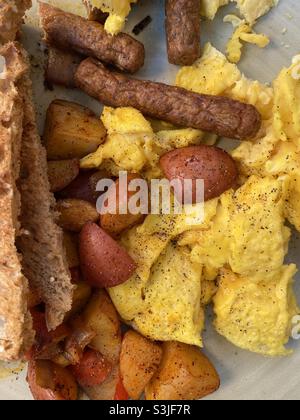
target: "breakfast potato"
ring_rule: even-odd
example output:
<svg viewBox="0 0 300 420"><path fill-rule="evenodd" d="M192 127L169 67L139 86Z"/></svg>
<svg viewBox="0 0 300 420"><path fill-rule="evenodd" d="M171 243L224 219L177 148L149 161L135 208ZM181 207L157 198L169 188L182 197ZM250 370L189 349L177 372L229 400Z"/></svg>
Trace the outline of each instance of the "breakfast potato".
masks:
<svg viewBox="0 0 300 420"><path fill-rule="evenodd" d="M88 327L96 334L94 338L90 343L89 346L100 353L109 361L114 364L119 361L121 346L121 327L119 318L116 310L111 300L106 291L100 290L95 292L88 304L82 315L83 322Z"/></svg>
<svg viewBox="0 0 300 420"><path fill-rule="evenodd" d="M161 346L147 339L135 331L130 330L125 333L122 343L120 359L120 371L123 384L130 398L134 400L138 400L144 391L146 386L159 367L162 355L162 350Z"/></svg>
<svg viewBox="0 0 300 420"><path fill-rule="evenodd" d="M79 363L87 346L91 343L96 334L92 329L83 322L81 316L78 316L70 321L71 328L71 332L64 342L64 351L63 353L66 359L70 361L70 364L75 365Z"/></svg>
<svg viewBox="0 0 300 420"><path fill-rule="evenodd" d="M66 316L66 319L69 319L82 311L88 302L90 298L92 293L92 289L91 288L87 283L83 281L78 281L75 285L73 293L72 307L71 309Z"/></svg>
<svg viewBox="0 0 300 420"><path fill-rule="evenodd" d="M77 235L73 233L65 231L64 230L63 243L64 247L66 251L67 260L69 268L71 269L79 267L80 263L79 258L79 253L78 249L79 243L79 239Z"/></svg>
<svg viewBox="0 0 300 420"><path fill-rule="evenodd" d="M44 136L44 141L47 151L48 160L60 160L76 158L81 158L96 151L99 145L105 141L106 135L106 130L100 119L89 109L77 104L61 100L55 100L50 104L47 113Z"/></svg>
<svg viewBox="0 0 300 420"><path fill-rule="evenodd" d="M59 214L60 214L58 222L61 227L65 230L73 232L80 232L84 225L88 222L97 222L99 219L99 215L95 207L90 203L82 200L74 199L63 199L57 201L57 204L56 208Z"/></svg>
<svg viewBox="0 0 300 420"><path fill-rule="evenodd" d="M136 180L141 179L141 177L135 174L128 174L127 179L126 191L120 192L120 179L117 180L114 186L109 189L107 195L107 199L110 203L111 200L116 201L116 214L111 214L109 213L103 214L103 210L101 211L100 222L102 228L107 232L113 236L116 236L120 234L125 230L137 224L142 223L145 217L142 213L134 214L130 214L128 207L128 203L130 199L135 193L128 191L128 187L130 182ZM120 208L125 207L125 209L127 204L127 214L120 214Z"/></svg>
<svg viewBox="0 0 300 420"><path fill-rule="evenodd" d="M119 367L117 364L113 369L109 377L100 385L95 386L91 387L84 387L84 391L91 400L128 400L128 395L122 384L120 377Z"/></svg>
<svg viewBox="0 0 300 420"><path fill-rule="evenodd" d="M69 159L71 160L56 161L52 161L48 162L48 177L50 185L50 190L55 193L64 189L78 176L80 168L80 161L77 159Z"/></svg>
<svg viewBox="0 0 300 420"><path fill-rule="evenodd" d="M200 145L198 146L192 146L174 150L163 155L160 160L160 165L167 178L171 181L178 180L183 187L184 180L192 180L192 186L191 197L185 196L185 204L191 203L195 204L197 200L196 192L197 180L204 180L204 200L206 201L219 196L227 190L231 188L236 184L238 177L238 170L235 162L230 155L223 150L213 146ZM181 203L184 198L177 194L175 189L175 194Z"/></svg>
<svg viewBox="0 0 300 420"><path fill-rule="evenodd" d="M94 223L87 223L83 228L80 234L79 249L81 268L85 281L92 286L100 288L105 287L107 288L119 285L127 281L132 275L136 268L136 264L126 251L100 227Z"/></svg>
<svg viewBox="0 0 300 420"><path fill-rule="evenodd" d="M110 362L100 353L96 351L91 349L87 349L84 353L78 364L70 367L70 369L75 378L81 387L90 387L102 384L110 375L112 370L112 366Z"/></svg>
<svg viewBox="0 0 300 420"><path fill-rule="evenodd" d="M146 400L195 400L203 398L217 390L220 385L220 380L218 374L213 366L206 356L195 347L176 342L165 342L163 345L163 355L161 365L159 369L150 382L146 387Z"/></svg>
<svg viewBox="0 0 300 420"><path fill-rule="evenodd" d="M63 190L59 192L59 197L64 198L74 198L87 201L93 204L96 204L98 197L102 194L99 192L97 192L97 183L103 179L110 179L111 175L107 171L103 170L96 171L92 170L86 171L80 172L79 176L72 182Z"/></svg>
<svg viewBox="0 0 300 420"><path fill-rule="evenodd" d="M30 360L28 366L27 380L32 394L35 400L77 400L78 396L78 387L74 378L69 371L49 361L39 360L40 361Z"/></svg>

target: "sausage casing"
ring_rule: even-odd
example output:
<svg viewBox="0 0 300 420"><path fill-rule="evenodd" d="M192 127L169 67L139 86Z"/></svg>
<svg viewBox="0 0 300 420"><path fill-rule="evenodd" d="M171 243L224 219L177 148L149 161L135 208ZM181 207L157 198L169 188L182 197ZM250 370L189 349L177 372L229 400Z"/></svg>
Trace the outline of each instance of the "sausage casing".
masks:
<svg viewBox="0 0 300 420"><path fill-rule="evenodd" d="M104 27L100 23L88 20L76 15L65 12L46 3L40 3L40 8L41 24L45 32L45 38L48 43L62 49L69 51L70 49L85 56L92 56L104 62L112 65L123 71L130 73L134 73L140 69L144 64L145 52L143 44L126 34L121 33L116 36L112 36L105 31Z"/></svg>
<svg viewBox="0 0 300 420"><path fill-rule="evenodd" d="M167 45L169 62L176 65L192 65L200 56L200 0L166 0L165 8L166 16L166 25Z"/></svg>
<svg viewBox="0 0 300 420"><path fill-rule="evenodd" d="M116 107L133 107L141 111L144 115L166 121L178 126L188 127L214 133L222 136L241 140L254 137L257 133L261 125L261 116L254 106L224 97L197 94L184 89L154 82L131 79L119 73L110 71L95 59L89 58L80 63L75 75L75 82L77 87L106 105Z"/></svg>
<svg viewBox="0 0 300 420"><path fill-rule="evenodd" d="M66 87L71 88L75 87L74 80L74 76L76 71L79 64L84 58L76 53L68 52L60 50L54 47L50 47L49 49L46 68L45 75L45 79L50 85L55 84L61 85Z"/></svg>

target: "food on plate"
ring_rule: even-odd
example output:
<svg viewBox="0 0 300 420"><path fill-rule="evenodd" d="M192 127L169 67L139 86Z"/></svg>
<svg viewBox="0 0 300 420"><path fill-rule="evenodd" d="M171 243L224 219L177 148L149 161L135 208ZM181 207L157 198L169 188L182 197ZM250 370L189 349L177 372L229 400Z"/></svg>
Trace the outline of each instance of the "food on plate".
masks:
<svg viewBox="0 0 300 420"><path fill-rule="evenodd" d="M279 0L258 0L254 2L251 0L202 0L201 5L201 14L209 19L214 19L215 16L219 8L226 5L230 2L235 2L241 14L244 16L248 23L252 24L259 18L268 12L272 7L276 6Z"/></svg>
<svg viewBox="0 0 300 420"><path fill-rule="evenodd" d="M41 2L39 10L41 21L41 25L45 33L46 42L59 48L67 50L72 50L82 55L94 57L108 64L113 65L122 71L133 73L137 72L144 64L145 53L143 44L126 34L122 33L115 36L108 34L100 23L88 20L74 14L65 12L48 4Z"/></svg>
<svg viewBox="0 0 300 420"><path fill-rule="evenodd" d="M93 222L96 223L99 219L99 215L95 206L90 203L89 202L77 199L62 199L57 201L56 209L59 214L58 224L65 230L79 233L82 229L85 224L89 222Z"/></svg>
<svg viewBox="0 0 300 420"><path fill-rule="evenodd" d="M90 298L92 294L92 291L90 286L85 282L80 280L75 284L74 288L72 306L71 311L67 314L67 318L69 318L79 313L84 309Z"/></svg>
<svg viewBox="0 0 300 420"><path fill-rule="evenodd" d="M292 327L292 320L299 312L293 290L293 278L297 271L295 265L281 267L269 280L262 280L258 283L253 281L251 277L235 274L231 271L225 269L221 272L218 290L214 298L214 309L216 314L215 325L218 332L240 348L271 356L278 356L287 355L292 352L285 347L289 340Z"/></svg>
<svg viewBox="0 0 300 420"><path fill-rule="evenodd" d="M92 10L100 11L105 14L109 14L104 24L104 28L108 33L112 35L116 35L122 31L126 21L126 19L130 12L131 8L131 4L137 2L137 0L124 0L120 1L108 0L87 0Z"/></svg>
<svg viewBox="0 0 300 420"><path fill-rule="evenodd" d="M258 34L254 32L251 26L244 20L239 19L237 16L231 15L227 15L224 19L225 22L231 22L235 30L230 40L228 41L226 49L228 60L233 63L237 63L240 61L242 53L243 42L245 42L259 46L261 48L265 48L270 43L270 39L266 35L262 34Z"/></svg>
<svg viewBox="0 0 300 420"><path fill-rule="evenodd" d="M79 384L83 387L91 387L102 384L109 376L111 372L112 368L111 364L106 360L102 354L92 349L87 349L84 353L79 363L70 367L72 373Z"/></svg>
<svg viewBox="0 0 300 420"><path fill-rule="evenodd" d="M62 190L68 186L79 174L80 166L78 159L73 159L69 160L59 161L54 161L48 162L48 175L50 186L50 192L57 192Z"/></svg>
<svg viewBox="0 0 300 420"><path fill-rule="evenodd" d="M43 360L31 360L28 365L28 369L27 380L32 394L35 400L77 400L78 396L78 386L73 376L68 370L57 365L49 361Z"/></svg>
<svg viewBox="0 0 300 420"><path fill-rule="evenodd" d="M96 150L99 145L104 142L106 135L106 130L101 122L91 110L78 104L60 100L54 100L48 108L43 139L46 147L48 160L63 160L68 159L81 158L90 153Z"/></svg>
<svg viewBox="0 0 300 420"><path fill-rule="evenodd" d="M167 45L169 62L176 65L192 65L200 56L201 47L200 46L200 2L197 0L166 0L165 8L166 14L166 27Z"/></svg>
<svg viewBox="0 0 300 420"><path fill-rule="evenodd" d="M81 63L76 71L75 78L76 85L90 96L94 97L106 105L117 107L125 107L132 106L150 117L162 119L176 125L193 128L215 133L222 136L238 139L244 139L254 137L257 133L261 124L261 118L257 110L252 106L225 97L198 95L175 87L149 81L130 79L120 74L106 69L101 63L94 59L88 58ZM180 111L175 105L181 103Z"/></svg>
<svg viewBox="0 0 300 420"><path fill-rule="evenodd" d="M171 181L178 180L184 188L184 180L192 180L192 189L189 189L189 194L178 196L177 199L181 201L185 198L185 203L190 199L194 205L197 201L197 180L204 180L204 200L206 201L219 196L227 190L235 186L238 179L238 171L235 163L231 156L221 149L213 146L199 145L201 146L192 146L180 149L176 149L162 156L160 160L160 165L167 178ZM177 191L175 188L175 195L177 195Z"/></svg>
<svg viewBox="0 0 300 420"><path fill-rule="evenodd" d="M128 395L124 389L120 377L119 367L117 364L112 370L111 374L108 377L102 384L90 387L84 387L84 391L91 400L128 400Z"/></svg>
<svg viewBox="0 0 300 420"><path fill-rule="evenodd" d="M71 269L78 267L79 267L80 263L79 261L78 242L78 236L74 233L65 231L63 237L63 244L66 251L66 255L68 264L68 267Z"/></svg>
<svg viewBox="0 0 300 420"><path fill-rule="evenodd" d="M106 200L109 202L115 202L116 208L116 212L110 212L104 213L101 209L100 223L101 227L108 233L112 236L118 235L127 229L132 227L137 224L140 224L143 220L145 216L140 213L134 214L130 212L129 205L129 201L131 197L135 194L135 191L129 191L129 185L131 181L141 180L140 176L133 174L127 174L127 181L124 185L123 191L120 191L120 178L112 185L106 194L106 197L103 203L104 206ZM123 211L123 215L120 210L125 208L125 212Z"/></svg>
<svg viewBox="0 0 300 420"><path fill-rule="evenodd" d="M88 345L90 344L95 335L94 331L83 323L82 319L79 316L71 320L72 327L72 331L65 340L64 347L63 357L69 362L68 365L78 365L81 361Z"/></svg>
<svg viewBox="0 0 300 420"><path fill-rule="evenodd" d="M14 41L21 26L25 12L32 6L31 0L1 0L0 19L0 44L4 44L10 41Z"/></svg>
<svg viewBox="0 0 300 420"><path fill-rule="evenodd" d="M90 347L102 354L105 358L113 364L116 364L119 360L122 339L121 336L121 326L118 314L112 302L107 293L103 290L100 290L96 292L95 291L92 297L82 315L83 323L95 333L95 336L91 342Z"/></svg>
<svg viewBox="0 0 300 420"><path fill-rule="evenodd" d="M97 191L97 183L103 179L110 179L112 175L107 172L109 171L104 170L98 170L82 171L75 180L68 185L65 189L59 192L58 196L62 198L71 198L76 199L83 200L95 205L98 199L102 192Z"/></svg>
<svg viewBox="0 0 300 420"><path fill-rule="evenodd" d="M134 261L122 246L121 246L102 229L94 223L87 223L83 228L80 234L79 248L81 268L86 282L94 287L114 287L127 281L135 271L136 265Z"/></svg>
<svg viewBox="0 0 300 420"><path fill-rule="evenodd" d="M86 8L88 15L88 19L94 21L100 22L103 26L104 25L106 20L109 15L110 14L101 11L101 10L94 6L90 0L83 0L83 2Z"/></svg>
<svg viewBox="0 0 300 420"><path fill-rule="evenodd" d="M176 342L165 342L163 345L163 352L161 364L157 372L146 388L146 400L193 400L200 399L216 391L220 385L220 379L214 367L207 357L201 352L197 348Z"/></svg>
<svg viewBox="0 0 300 420"><path fill-rule="evenodd" d="M46 67L45 74L45 81L51 86L54 84L65 86L69 88L74 88L74 76L77 68L80 62L83 58L82 56L76 53L68 51L64 51L54 47L50 46L48 50Z"/></svg>
<svg viewBox="0 0 300 420"><path fill-rule="evenodd" d="M0 209L3 225L0 237L0 286L1 290L0 303L0 359L16 359L29 349L33 341L33 332L31 326L31 321L27 306L28 282L23 273L20 257L17 252L15 241L20 232L20 225L18 221L21 211L20 195L17 189L17 182L20 174L21 142L23 127L23 118L22 97L19 96L18 91L21 87L24 75L28 69L23 50L16 44L10 43L0 49L0 54L7 64L4 70L4 80L0 85L0 135L2 150L0 173L1 186Z"/></svg>
<svg viewBox="0 0 300 420"><path fill-rule="evenodd" d="M162 355L162 350L160 345L147 339L135 331L128 330L123 337L120 358L120 371L123 385L130 398L138 401L145 390L145 388L159 367Z"/></svg>

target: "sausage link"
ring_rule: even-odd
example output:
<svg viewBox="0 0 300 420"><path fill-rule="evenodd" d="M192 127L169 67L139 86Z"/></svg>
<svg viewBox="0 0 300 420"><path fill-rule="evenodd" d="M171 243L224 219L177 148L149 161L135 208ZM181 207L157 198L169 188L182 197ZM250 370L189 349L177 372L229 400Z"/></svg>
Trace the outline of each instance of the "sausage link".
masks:
<svg viewBox="0 0 300 420"><path fill-rule="evenodd" d="M80 63L75 75L75 82L77 87L106 105L114 107L133 107L141 111L144 115L166 121L178 126L189 127L218 134L217 135L241 140L254 137L257 133L261 125L261 116L254 106L242 103L225 97L205 95L200 95L181 88L170 86L164 84L127 78L123 75L116 72L111 72L95 59L89 58Z"/></svg>
<svg viewBox="0 0 300 420"><path fill-rule="evenodd" d="M116 36L112 36L105 31L103 25L97 22L91 21L70 13L67 13L46 3L40 3L40 8L41 24L45 32L45 38L48 43L62 49L75 51L80 54L94 57L104 62L115 66L119 69L126 72L134 73L140 69L144 64L145 52L143 44L126 34L121 33Z"/></svg>
<svg viewBox="0 0 300 420"><path fill-rule="evenodd" d="M167 45L169 62L176 65L192 65L200 56L200 0L166 0L165 8L166 14L166 25Z"/></svg>
<svg viewBox="0 0 300 420"><path fill-rule="evenodd" d="M71 88L75 87L74 80L74 76L79 64L84 58L76 53L63 51L58 49L54 47L49 48L45 74L45 80L51 85L56 84L68 87L66 88Z"/></svg>

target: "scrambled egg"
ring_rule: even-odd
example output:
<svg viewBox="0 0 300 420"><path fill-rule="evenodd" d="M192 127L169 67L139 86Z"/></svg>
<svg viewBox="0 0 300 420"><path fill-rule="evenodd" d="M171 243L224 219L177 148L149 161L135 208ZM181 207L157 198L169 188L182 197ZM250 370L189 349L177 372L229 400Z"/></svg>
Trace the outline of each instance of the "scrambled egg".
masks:
<svg viewBox="0 0 300 420"><path fill-rule="evenodd" d="M241 14L245 17L246 21L252 25L257 19L267 13L270 9L278 4L279 0L202 0L201 13L203 16L209 19L214 19L215 16L219 8L232 2L236 2L239 10Z"/></svg>
<svg viewBox="0 0 300 420"><path fill-rule="evenodd" d="M216 49L207 43L202 57L192 66L182 68L177 76L175 84L195 92L227 96L256 106L262 115L263 125L256 138L242 143L232 152L241 172L240 187L204 204L204 220L200 221L196 214L149 215L142 224L123 234L120 241L137 263L137 270L129 281L108 291L122 319L152 340L174 340L199 346L203 345L201 336L204 326L205 306L213 301L216 330L234 344L244 349L270 356L289 354L286 349L293 316L299 312L292 286L297 267L284 264L291 232L286 225L286 218L300 231L300 57L295 58L290 68L282 70L271 87L248 79ZM200 143L215 144L216 137L189 128L179 129L160 121L148 120L137 110L130 108L113 109L105 107L101 118L108 132L107 141L94 153L83 159L80 165L84 168L108 167L116 176L120 169L139 173L149 179L162 176L159 166L159 156L170 150Z"/></svg>
<svg viewBox="0 0 300 420"><path fill-rule="evenodd" d="M218 290L214 298L214 307L216 315L215 324L216 330L237 346L244 349L270 356L286 355L290 353L285 347L289 339L292 326L292 318L299 312L297 307L292 289L293 277L297 271L295 265L281 267L271 281L253 282L251 278L237 275L228 269L222 270Z"/></svg>
<svg viewBox="0 0 300 420"><path fill-rule="evenodd" d="M224 18L224 22L231 22L235 28L234 34L227 44L226 50L229 61L233 63L238 63L241 59L243 43L244 42L257 45L261 48L265 48L270 42L269 38L263 34L258 34L253 31L252 26L244 21L246 20L241 20L234 16L230 15Z"/></svg>
<svg viewBox="0 0 300 420"><path fill-rule="evenodd" d="M92 6L99 9L105 13L110 13L105 23L105 30L112 35L116 35L123 30L126 20L126 19L129 14L131 10L131 3L136 3L138 0L90 0Z"/></svg>

